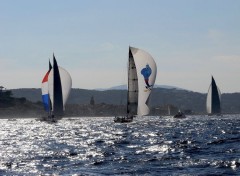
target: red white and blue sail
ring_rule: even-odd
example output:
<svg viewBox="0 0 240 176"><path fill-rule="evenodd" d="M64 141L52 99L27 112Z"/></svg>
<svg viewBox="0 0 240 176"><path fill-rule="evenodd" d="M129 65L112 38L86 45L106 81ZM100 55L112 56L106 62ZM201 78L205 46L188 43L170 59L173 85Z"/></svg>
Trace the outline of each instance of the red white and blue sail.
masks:
<svg viewBox="0 0 240 176"><path fill-rule="evenodd" d="M47 73L45 75L42 81L42 99L45 111L50 112L51 110L51 106L49 93L48 84L48 80L49 74L52 68L51 64L50 63L49 61L49 69Z"/></svg>

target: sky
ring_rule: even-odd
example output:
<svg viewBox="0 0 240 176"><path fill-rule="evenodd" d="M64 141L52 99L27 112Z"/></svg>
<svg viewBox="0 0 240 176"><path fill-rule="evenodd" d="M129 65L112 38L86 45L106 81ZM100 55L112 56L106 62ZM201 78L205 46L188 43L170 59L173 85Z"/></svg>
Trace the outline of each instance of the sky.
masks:
<svg viewBox="0 0 240 176"><path fill-rule="evenodd" d="M8 89L23 88L40 88L42 79L48 69L48 61L54 53L59 66L63 67L72 75L73 88L91 89L111 87L127 83L127 69L128 49L129 45L149 52L155 60L158 70L155 84L175 86L196 92L207 93L211 80L211 76L214 76L216 82L222 93L240 92L240 9L240 0L234 0L135 0L43 0L39 1L25 0L18 1L0 0L0 84Z"/></svg>

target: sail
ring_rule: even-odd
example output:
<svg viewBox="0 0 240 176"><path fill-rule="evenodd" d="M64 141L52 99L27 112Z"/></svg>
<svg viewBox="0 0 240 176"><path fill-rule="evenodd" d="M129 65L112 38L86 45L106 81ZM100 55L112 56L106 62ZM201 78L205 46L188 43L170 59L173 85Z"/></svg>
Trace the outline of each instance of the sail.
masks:
<svg viewBox="0 0 240 176"><path fill-rule="evenodd" d="M210 84L208 91L206 105L207 113L210 114L212 113L212 97L211 99L212 95L212 84Z"/></svg>
<svg viewBox="0 0 240 176"><path fill-rule="evenodd" d="M42 99L45 111L50 112L51 110L51 106L49 94L48 85L48 80L49 74L52 68L50 61L49 62L49 69L47 73L45 75L42 81L42 87L41 85L42 94Z"/></svg>
<svg viewBox="0 0 240 176"><path fill-rule="evenodd" d="M219 90L213 77L212 76L212 81L208 91L207 100L207 113L210 114L217 114L221 113L221 95L220 90Z"/></svg>
<svg viewBox="0 0 240 176"><path fill-rule="evenodd" d="M72 85L72 80L70 75L64 68L60 67L59 66L60 78L61 76L62 90L62 96L63 110L65 110L65 106L70 94L71 89Z"/></svg>
<svg viewBox="0 0 240 176"><path fill-rule="evenodd" d="M134 58L132 60L133 64L130 64L130 68L131 66L133 67L132 71L134 76L131 77L135 80L133 81L129 80L129 89L133 91L135 91L135 94L131 97L133 97L132 99L129 95L129 100L127 101L131 102L131 100L133 100L138 104L137 109L137 115L141 116L146 115L149 113L148 102L150 94L155 82L157 71L156 63L150 54L140 49L130 47L129 56L130 61L131 61L130 57ZM131 71L130 70L129 75L131 75ZM138 94L138 95L136 99L136 94ZM132 85L133 89L131 87L131 83Z"/></svg>
<svg viewBox="0 0 240 176"><path fill-rule="evenodd" d="M70 74L64 69L58 66L58 65L54 56L53 61L53 69L50 71L49 76L48 86L49 90L50 97L52 104L53 107L52 108L53 114L58 116L62 116L65 109L65 105L69 96L72 84L72 80Z"/></svg>

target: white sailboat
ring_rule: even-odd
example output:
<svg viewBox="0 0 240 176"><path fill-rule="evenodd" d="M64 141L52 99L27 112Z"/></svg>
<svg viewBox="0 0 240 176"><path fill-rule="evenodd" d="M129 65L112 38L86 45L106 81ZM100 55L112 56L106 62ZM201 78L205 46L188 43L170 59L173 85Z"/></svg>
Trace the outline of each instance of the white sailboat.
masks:
<svg viewBox="0 0 240 176"><path fill-rule="evenodd" d="M54 115L58 118L63 116L65 108L65 105L69 96L71 90L72 84L72 80L70 75L66 70L59 66L58 65L54 55L53 56L53 68L49 62L49 69L44 78L42 82L42 96L43 102L45 109L48 113L48 119L53 119Z"/></svg>
<svg viewBox="0 0 240 176"><path fill-rule="evenodd" d="M143 50L137 48L129 47L128 70L128 84L127 107L127 115L125 116L115 117L114 121L117 122L130 122L132 121L134 116L143 116L149 114L149 112L148 103L150 94L155 82L157 71L156 63L155 62L151 55Z"/></svg>
<svg viewBox="0 0 240 176"><path fill-rule="evenodd" d="M212 75L212 80L208 91L206 103L206 107L208 115L214 115L212 114L220 115L221 113L221 93L219 89L216 84L215 80L214 79Z"/></svg>

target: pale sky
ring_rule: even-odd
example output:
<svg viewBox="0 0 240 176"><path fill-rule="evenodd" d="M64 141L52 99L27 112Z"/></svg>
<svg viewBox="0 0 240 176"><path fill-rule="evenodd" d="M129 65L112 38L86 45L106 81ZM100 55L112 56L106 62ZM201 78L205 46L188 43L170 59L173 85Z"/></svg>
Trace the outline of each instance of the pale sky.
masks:
<svg viewBox="0 0 240 176"><path fill-rule="evenodd" d="M8 89L19 88L40 88L42 79L48 69L48 60L54 52L59 65L66 69L71 74L73 82L73 88L82 88L86 89L105 88L127 83L127 69L128 49L129 45L146 51L151 54L157 63L158 72L155 84L176 86L182 88L203 93L207 92L211 79L212 74L222 93L235 92L240 92L240 0L234 0L67 0L43 0L39 1L25 0L18 1L0 0L0 84Z"/></svg>

